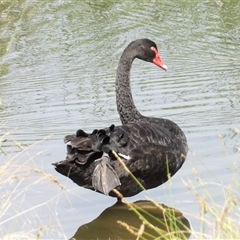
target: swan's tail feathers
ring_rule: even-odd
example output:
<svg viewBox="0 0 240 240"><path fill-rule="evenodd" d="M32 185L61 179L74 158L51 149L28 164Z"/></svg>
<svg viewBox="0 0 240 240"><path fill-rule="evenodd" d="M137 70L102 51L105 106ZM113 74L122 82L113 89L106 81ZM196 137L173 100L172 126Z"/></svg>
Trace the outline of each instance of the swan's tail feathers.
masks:
<svg viewBox="0 0 240 240"><path fill-rule="evenodd" d="M93 174L92 181L92 185L94 188L96 190L103 193L103 194L108 195L112 190L121 185L120 180L117 174L114 169L113 169L109 163L110 163L109 155L105 153L104 153L102 157L99 159L99 163L95 168Z"/></svg>
<svg viewBox="0 0 240 240"><path fill-rule="evenodd" d="M52 164L54 167L56 171L65 176L69 177L71 174L71 165L69 165L69 161L64 160L62 161L52 163Z"/></svg>

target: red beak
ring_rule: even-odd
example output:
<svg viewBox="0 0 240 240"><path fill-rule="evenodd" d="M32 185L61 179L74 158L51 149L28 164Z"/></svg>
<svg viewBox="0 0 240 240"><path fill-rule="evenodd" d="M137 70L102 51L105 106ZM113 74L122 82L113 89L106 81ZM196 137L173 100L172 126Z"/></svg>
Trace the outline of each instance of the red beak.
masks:
<svg viewBox="0 0 240 240"><path fill-rule="evenodd" d="M168 68L167 67L163 62L156 48L152 47L151 48L155 53L155 58L153 59L153 63L164 70L167 71Z"/></svg>

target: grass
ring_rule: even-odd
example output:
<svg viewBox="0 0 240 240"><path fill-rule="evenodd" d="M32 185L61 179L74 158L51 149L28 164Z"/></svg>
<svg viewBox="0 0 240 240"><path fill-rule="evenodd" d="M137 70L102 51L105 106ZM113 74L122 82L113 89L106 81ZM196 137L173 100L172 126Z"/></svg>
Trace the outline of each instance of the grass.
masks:
<svg viewBox="0 0 240 240"><path fill-rule="evenodd" d="M62 239L65 236L60 225L54 226L50 223L45 226L42 222L39 212L45 207L51 212L52 205L51 202L56 201L57 197L65 192L65 188L53 175L45 173L43 170L35 165L34 159L41 157L43 152L39 152L32 156L29 153L34 146L42 141L29 146L21 144L12 137L12 133L9 132L0 137L0 188L1 192L0 197L0 238L5 239L41 239L45 232L61 232ZM137 239L148 239L151 237L165 239L184 239L187 231L191 231L191 235L193 239L237 239L240 235L240 211L239 207L240 196L239 192L240 184L238 180L239 170L237 163L233 165L226 152L226 159L232 166L232 180L230 184L224 186L221 182L221 176L214 176L215 180L214 183L204 179L198 171L192 166L198 184L197 186L190 181L182 181L185 186L195 197L199 210L197 218L200 224L199 230L191 229L181 230L181 214L173 209L165 208L154 201L154 199L146 192L147 196L159 210L163 212L163 220L159 223L167 226L164 230L151 223L151 219L158 220L152 215L136 205L129 202L125 199L124 201L138 216L142 222L141 226L137 229L129 225L125 222L119 221L120 225ZM46 1L41 1L30 6L30 1L17 1L2 1L5 7L2 9L6 24L6 28L14 22L16 26L11 37L5 42L4 49L1 54L3 58L9 53L18 33L18 27L25 18L30 19L35 13ZM43 188L49 184L58 189L54 194L38 200L35 205L32 206L26 196L31 192L36 193L38 197L51 191ZM31 216L37 219L36 228L26 231L16 230L19 225L32 219ZM221 203L213 197L213 193L207 189L211 185L220 192L224 199ZM12 10L16 4L24 4L22 11L18 14ZM7 72L7 68L4 64L0 66L0 71ZM220 140L224 150L226 150L224 140L220 135ZM4 106L0 98L0 108ZM235 129L236 134L240 135L240 131ZM235 149L240 152L240 146ZM189 212L190 217L196 217ZM6 224L11 227L6 229ZM209 174L213 175L209 169ZM40 191L36 191L39 187Z"/></svg>
<svg viewBox="0 0 240 240"><path fill-rule="evenodd" d="M232 179L230 184L225 185L221 183L221 179L215 175L208 169L209 174L213 175L216 181L214 182L205 181L194 167L192 168L199 186L193 185L191 181L187 182L183 180L183 183L188 190L195 196L199 207L198 220L200 225L199 227L199 231L186 227L183 231L181 222L177 217L176 219L175 211L168 212L163 210L164 219L168 219L168 221L165 220L166 229L164 231L156 226L152 226L150 222L144 218L139 209L125 199L124 201L139 217L142 221L142 226L138 229L134 229L126 223L122 222L118 222L128 231L136 237L136 239L145 239L143 236L146 231L144 226L149 226L150 228L155 230L156 234L154 237L159 239L185 239L189 237L187 233L191 233L193 239L238 239L240 235L240 230L239 226L240 222L240 193L239 195L240 183L238 178L239 172L239 168L236 163L232 162L226 150L225 143L223 137L218 135L224 149L226 158L232 168ZM208 190L210 185L212 185L216 191L220 190L224 200L221 204L213 197L213 193ZM147 194L153 203L160 208L162 207L151 198L145 189ZM122 160L114 153L123 166L128 171ZM235 134L240 135L240 131L234 128ZM135 180L142 188L144 190L143 186L133 177ZM117 193L121 198L121 193ZM238 147L235 149L240 152Z"/></svg>
<svg viewBox="0 0 240 240"><path fill-rule="evenodd" d="M161 239L187 239L190 235L191 230L188 225L184 225L182 220L183 216L179 211L172 208L167 208L157 203L144 187L130 171L120 157L119 157L114 150L113 153L118 160L123 166L124 168L131 176L143 190L147 195L156 208L156 210L160 210L162 213L162 218L158 219L153 215L149 213L142 208L140 208L133 203L131 203L124 199L120 192L114 190L116 194L120 198L121 198L124 203L128 205L130 209L132 209L142 222L141 226L138 230L133 228L133 227L124 222L119 221L119 223L129 231L132 235L136 236L136 239L153 239L157 238L161 235ZM160 228L153 224L143 215L147 215L151 220L155 220L161 226ZM145 230L145 226L152 230L156 234L150 234ZM143 237L143 235L147 235L147 238Z"/></svg>
<svg viewBox="0 0 240 240"><path fill-rule="evenodd" d="M153 210L150 212L154 212L152 213L149 212L149 209L145 209L144 207L137 205L139 204L129 202L121 196L121 195L116 189L115 192L119 197L123 198L123 202L128 205L129 208L138 216L142 223L139 229L129 225L126 222L118 221L119 224L126 228L127 231L136 237L136 239L155 239L161 237L161 239L188 239L191 234L190 226L188 220L183 216L181 212L176 209L157 203L153 200L151 200Z"/></svg>
<svg viewBox="0 0 240 240"><path fill-rule="evenodd" d="M35 148L33 147L50 137L48 137L30 146L24 145L21 144L12 137L12 133L9 132L0 137L0 187L1 191L0 200L0 239L40 239L43 234L55 231L62 227L51 226L51 224L43 225L40 212L44 209L49 208L56 203L55 202L60 195L64 193L65 188L53 175L45 173L43 170L36 166L35 159L41 158L43 152L39 152L32 156L30 154L31 150ZM35 228L27 228L27 224L38 227ZM50 194L53 188L55 194ZM46 196L44 188L48 191ZM29 229L24 231L20 229Z"/></svg>
<svg viewBox="0 0 240 240"><path fill-rule="evenodd" d="M208 173L213 176L214 181L210 182L203 176L192 166L197 184L189 180L182 181L187 190L195 197L199 212L191 213L184 212L184 214L177 210L157 203L151 195L146 190L146 196L153 204L157 210L162 212L162 218L157 218L150 212L142 207L130 202L123 198L124 203L138 216L142 223L138 229L119 219L118 223L136 239L187 239L190 234L193 239L238 239L240 235L239 221L240 223L240 197L239 190L240 186L239 177L239 168L237 164L231 161L230 157L225 151L226 159L231 167L232 177L230 184L222 184L219 176L215 176L208 168ZM41 157L44 152L39 152L32 156L29 154L36 145L47 139L46 138L30 146L23 145L14 139L10 131L0 138L0 151L1 155L0 176L0 187L1 191L0 202L0 236L4 239L40 239L44 236L50 236L55 233L60 231L61 238L67 238L64 234L61 226L57 224L58 220L56 215L55 224L50 223L46 224L42 222L40 213L43 208L47 208L50 214L59 196L66 193L65 186L60 183L53 175L45 173L41 168L35 166L34 159ZM35 228L23 231L18 228L21 222L29 221L32 217L38 220ZM36 192L37 198L49 194L52 190L46 189L46 185L51 186L57 191L33 203L32 201L25 202L29 194ZM190 228L183 220L187 216L190 220L196 218L200 224L198 229ZM215 198L215 193L220 191L224 201ZM224 150L226 150L224 139L220 135L219 138ZM236 134L240 137L240 131L235 129ZM217 192L211 192L212 188ZM239 152L239 147L235 149ZM8 228L4 228L7 224Z"/></svg>
<svg viewBox="0 0 240 240"><path fill-rule="evenodd" d="M213 239L235 239L239 238L240 234L239 222L240 220L240 196L239 192L240 184L238 176L239 176L239 167L237 163L231 161L231 157L227 153L225 144L224 139L220 134L219 137L220 141L225 152L225 157L231 169L232 175L231 181L227 184L222 184L221 180L221 176L216 176L208 169L209 174L215 177L215 182L210 182L203 179L200 175L198 171L194 168L193 169L200 187L204 191L200 194L195 185L184 182L185 185L190 192L194 194L198 202L200 208L199 213L200 227L200 231L198 234L198 238L204 239L209 237ZM216 191L219 189L224 200L223 202L217 200L213 198L213 192L207 191L207 186L212 185ZM239 130L235 129L235 133L239 135ZM208 234L203 234L208 231ZM217 203L221 202L221 204Z"/></svg>

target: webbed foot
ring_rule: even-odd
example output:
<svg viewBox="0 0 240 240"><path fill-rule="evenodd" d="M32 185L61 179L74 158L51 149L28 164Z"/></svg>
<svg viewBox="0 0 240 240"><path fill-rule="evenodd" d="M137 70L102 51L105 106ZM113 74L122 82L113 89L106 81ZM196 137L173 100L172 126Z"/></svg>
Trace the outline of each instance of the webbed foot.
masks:
<svg viewBox="0 0 240 240"><path fill-rule="evenodd" d="M115 170L111 167L110 162L109 155L105 153L104 153L102 157L99 160L100 163L95 167L93 174L92 181L92 185L94 188L94 189L107 195L109 194L109 192L121 184L120 180Z"/></svg>

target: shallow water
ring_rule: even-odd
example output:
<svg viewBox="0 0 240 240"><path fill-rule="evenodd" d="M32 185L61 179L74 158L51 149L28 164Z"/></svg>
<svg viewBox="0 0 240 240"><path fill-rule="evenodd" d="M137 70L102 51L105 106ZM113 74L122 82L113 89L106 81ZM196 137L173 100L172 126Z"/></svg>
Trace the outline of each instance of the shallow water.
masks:
<svg viewBox="0 0 240 240"><path fill-rule="evenodd" d="M8 212L1 214L0 229L2 234L24 231L31 233L41 232L42 237L61 238L71 238L79 227L93 220L105 209L115 203L114 199L80 188L57 173L50 164L63 159L66 151L62 140L65 135L74 132L79 128L83 128L87 131L112 124L120 124L115 103L115 73L120 54L129 42L137 38L148 37L156 42L160 53L169 71L163 72L151 64L135 60L131 75L132 87L135 103L142 114L150 116L163 116L176 122L184 131L188 139L190 150L188 159L180 171L172 178L170 183L148 191L156 201L178 209L187 217L194 229L198 230L199 205L196 198L186 187L183 182L190 182L201 192L203 188L196 179L196 175L193 170L193 166L206 182L215 184L207 184L203 189L208 190L219 205L223 202L222 188L216 184L229 184L233 177L238 180L240 174L234 174L233 168L239 166L239 158L240 137L234 129L240 129L240 84L239 80L240 66L239 24L240 20L239 11L240 3L236 1L154 1L142 4L126 1L117 4L113 1L83 2L69 1L65 3L56 0L49 3L38 1L20 1L0 4L1 18L0 53L1 57L0 76L0 95L1 133L12 131L6 142L2 143L4 152L11 152L11 156L2 154L1 161L8 161L19 152L17 147L11 148L13 139L20 143L24 148L39 141L41 141L11 161L29 173L12 173L11 181L2 188L4 197L12 193ZM45 173L54 175L64 187L64 191L50 177L36 171L41 168ZM144 192L128 200L133 201L147 198ZM39 231L38 226L44 226L43 230ZM218 138L219 133L223 139Z"/></svg>

